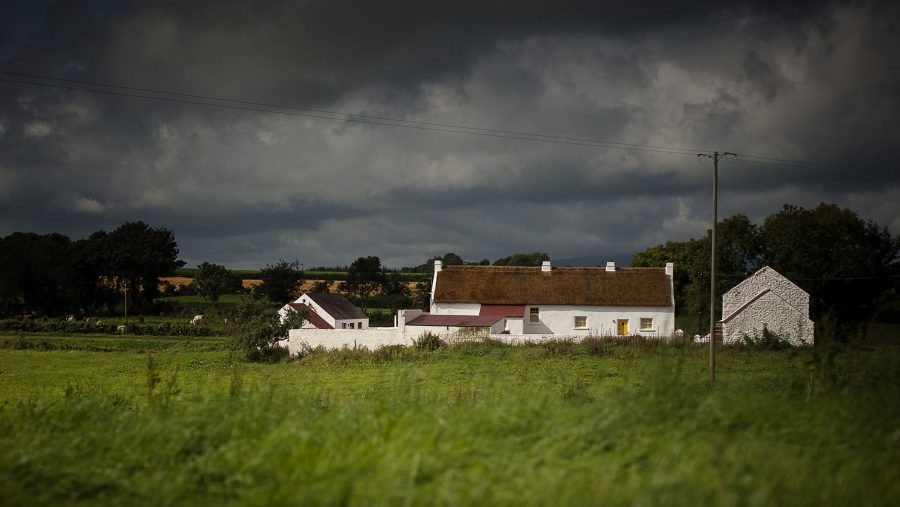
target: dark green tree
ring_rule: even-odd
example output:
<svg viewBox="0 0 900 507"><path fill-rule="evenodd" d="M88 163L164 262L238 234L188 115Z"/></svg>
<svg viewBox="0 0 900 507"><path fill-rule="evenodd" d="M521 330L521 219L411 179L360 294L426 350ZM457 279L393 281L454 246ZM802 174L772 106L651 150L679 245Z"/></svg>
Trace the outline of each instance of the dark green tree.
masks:
<svg viewBox="0 0 900 507"><path fill-rule="evenodd" d="M778 213L766 218L761 228L764 262L793 281L810 294L811 318L820 326L826 322L834 322L834 328L828 330L818 327L819 337L826 330L842 342L857 336L865 338L866 325L874 315L880 303L890 291L899 270L897 259L900 241L875 223L861 219L854 211L823 203L812 209L787 205Z"/></svg>
<svg viewBox="0 0 900 507"><path fill-rule="evenodd" d="M184 265L183 261L178 260L178 248L173 232L165 228L152 228L142 221L125 223L110 233L100 231L91 236L90 240L98 242L96 249L102 264L102 269L108 281L114 281L121 290L127 286L129 298L137 308L150 308L158 293L158 281L159 277L173 274L176 269Z"/></svg>
<svg viewBox="0 0 900 507"><path fill-rule="evenodd" d="M368 309L368 303L372 297L381 292L387 281L386 276L382 268L380 259L376 256L369 256L365 257L360 257L349 266L346 279L341 286L341 291L354 300L364 309Z"/></svg>
<svg viewBox="0 0 900 507"><path fill-rule="evenodd" d="M541 266L544 260L549 262L550 258L548 254L540 252L533 252L531 253L518 253L496 260L493 265L498 266Z"/></svg>
<svg viewBox="0 0 900 507"><path fill-rule="evenodd" d="M416 282L411 292L411 308L421 309L426 311L430 311L430 296L432 284L431 280Z"/></svg>
<svg viewBox="0 0 900 507"><path fill-rule="evenodd" d="M683 314L697 315L701 310L696 291L699 287L698 282L708 270L708 265L703 265L704 259L709 260L708 252L704 255L704 248L708 248L708 242L692 239L684 242L675 242L671 241L647 249L634 255L630 263L631 267L664 267L667 262L673 262L675 267L673 284L676 312Z"/></svg>
<svg viewBox="0 0 900 507"><path fill-rule="evenodd" d="M319 280L311 287L311 292L316 293L330 293L331 289L331 280Z"/></svg>
<svg viewBox="0 0 900 507"><path fill-rule="evenodd" d="M454 253L450 252L445 254L441 259L444 266L459 265L463 265L464 263L463 259L458 255Z"/></svg>
<svg viewBox="0 0 900 507"><path fill-rule="evenodd" d="M268 299L279 304L284 304L297 298L304 275L298 260L291 262L280 260L274 265L268 265L261 269L259 275L261 283L254 288L254 295L258 298Z"/></svg>
<svg viewBox="0 0 900 507"><path fill-rule="evenodd" d="M241 352L246 360L253 362L276 362L287 356L286 345L281 341L288 337L288 330L299 328L306 316L304 311L289 312L287 318L281 319L272 302L261 299L246 299L239 304L233 316L231 331L232 337L233 349Z"/></svg>
<svg viewBox="0 0 900 507"><path fill-rule="evenodd" d="M208 301L215 304L219 300L221 296L229 292L232 280L230 271L221 265L210 263L205 261L198 266L198 271L193 283L196 287L197 293Z"/></svg>
<svg viewBox="0 0 900 507"><path fill-rule="evenodd" d="M80 293L85 283L78 269L75 248L68 237L58 234L39 235L34 233L14 233L0 240L0 312L7 314L18 313L37 313L55 315L65 313L80 305Z"/></svg>

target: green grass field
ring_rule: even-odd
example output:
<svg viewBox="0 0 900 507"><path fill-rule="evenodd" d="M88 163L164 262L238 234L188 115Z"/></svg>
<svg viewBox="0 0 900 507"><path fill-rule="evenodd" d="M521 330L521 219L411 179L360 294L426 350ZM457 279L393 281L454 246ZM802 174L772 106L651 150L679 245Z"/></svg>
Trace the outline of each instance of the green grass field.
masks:
<svg viewBox="0 0 900 507"><path fill-rule="evenodd" d="M706 382L706 356L703 347L612 343L592 347L558 341L549 345L513 347L478 342L429 352L397 347L374 351L315 352L300 359L272 365L239 363L225 348L205 351L170 349L149 354L126 350L109 352L0 349L0 497L8 505L197 505L332 505L892 505L900 495L900 350L893 346L839 353L835 364L814 361L813 351L763 351L728 348L719 353L719 383L710 389Z"/></svg>

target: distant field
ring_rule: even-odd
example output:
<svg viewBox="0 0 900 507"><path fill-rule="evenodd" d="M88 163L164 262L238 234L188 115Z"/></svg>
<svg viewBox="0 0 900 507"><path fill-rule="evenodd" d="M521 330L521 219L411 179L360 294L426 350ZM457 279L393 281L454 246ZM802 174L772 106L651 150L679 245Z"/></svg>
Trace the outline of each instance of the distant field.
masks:
<svg viewBox="0 0 900 507"><path fill-rule="evenodd" d="M232 269L228 271L243 278L258 278L260 271L259 269ZM199 270L198 268L180 268L175 270L178 276L193 278L196 277Z"/></svg>
<svg viewBox="0 0 900 507"><path fill-rule="evenodd" d="M312 279L336 279L341 280L345 278L347 273L346 271L334 271L308 270L304 272L304 277ZM396 275L402 278L409 279L422 280L429 279L433 273L393 272L389 272L390 275ZM230 272L245 279L259 279L260 269L234 269ZM177 277L195 278L199 268L180 268L176 270Z"/></svg>
<svg viewBox="0 0 900 507"><path fill-rule="evenodd" d="M208 301L201 296L197 295L192 295L190 296L182 296L162 297L157 299L161 301L167 301L187 303L208 303ZM252 296L240 294L228 294L220 297L218 302L225 304L237 304L244 300L252 297Z"/></svg>
<svg viewBox="0 0 900 507"><path fill-rule="evenodd" d="M298 360L273 365L237 363L226 350L162 350L156 353L19 350L0 349L0 497L6 505L115 504L142 505L250 504L433 505L892 505L900 495L900 403L900 347L884 347L840 353L834 366L816 361L812 350L764 351L723 348L719 355L719 383L711 389L706 383L706 356L703 347L609 343L594 348L564 341L538 346L507 347L489 343L471 343L430 352L396 347L374 351L315 352Z"/></svg>

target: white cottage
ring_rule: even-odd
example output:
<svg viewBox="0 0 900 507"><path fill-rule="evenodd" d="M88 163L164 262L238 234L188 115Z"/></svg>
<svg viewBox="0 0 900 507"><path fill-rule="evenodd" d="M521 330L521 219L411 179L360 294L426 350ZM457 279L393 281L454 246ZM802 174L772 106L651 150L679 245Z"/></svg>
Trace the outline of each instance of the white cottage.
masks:
<svg viewBox="0 0 900 507"><path fill-rule="evenodd" d="M301 327L305 329L366 329L370 326L368 317L345 297L339 294L325 293L305 293L295 301L284 305L278 312L283 320L289 312L302 309L307 311L307 317Z"/></svg>
<svg viewBox="0 0 900 507"><path fill-rule="evenodd" d="M724 343L742 343L745 339L758 340L766 329L794 346L809 345L814 344L814 324L809 318L809 294L767 265L723 295L722 314L722 330Z"/></svg>
<svg viewBox="0 0 900 507"><path fill-rule="evenodd" d="M491 335L500 332L516 335L550 335L573 336L596 335L638 335L652 337L671 336L674 332L673 263L668 263L665 268L617 268L612 261L605 267L569 267L553 268L548 260L540 267L473 266L442 266L441 261L435 261L430 314L426 319L434 320L442 316L479 316L478 325L490 328ZM446 320L434 324L452 326L457 323ZM422 324L433 324L423 319Z"/></svg>

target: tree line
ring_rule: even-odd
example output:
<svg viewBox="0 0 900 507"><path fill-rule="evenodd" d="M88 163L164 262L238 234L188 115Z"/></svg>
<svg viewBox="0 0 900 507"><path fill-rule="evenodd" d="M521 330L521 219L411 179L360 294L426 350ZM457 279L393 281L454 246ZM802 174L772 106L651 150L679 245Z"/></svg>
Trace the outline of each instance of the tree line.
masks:
<svg viewBox="0 0 900 507"><path fill-rule="evenodd" d="M834 326L833 332L845 338L864 331L885 298L896 296L900 267L897 261L900 240L872 221L863 220L851 210L824 203L812 209L789 205L757 225L741 214L723 219L717 226L717 272L716 301L720 306L722 294L759 268L767 264L799 285L811 295L811 318L820 326ZM0 315L31 313L61 315L68 313L98 314L118 310L127 289L130 312L153 312L153 300L159 296L158 280L183 266L173 232L164 228L154 228L142 222L128 222L109 232L101 230L75 242L62 234L14 233L0 239ZM675 262L675 310L681 315L708 316L710 233L702 238L667 242L634 254L631 266L662 266L667 262ZM395 271L387 270L376 256L360 257L349 266L339 290L361 308L428 308L431 280L410 284ZM260 283L253 291L255 298L282 304L298 297L304 273L298 261L280 261L260 269ZM223 295L238 290L240 279L221 265L205 262L199 265L191 290L214 303ZM446 265L489 265L486 259L469 263L452 251L400 272L431 272L436 259ZM544 252L517 253L494 261L493 265L538 266L550 257ZM321 282L311 290L325 293L332 288L330 282Z"/></svg>
<svg viewBox="0 0 900 507"><path fill-rule="evenodd" d="M900 266L897 261L900 239L892 236L888 230L872 221L863 220L854 211L823 203L811 209L786 204L782 210L765 218L760 225L753 224L746 216L739 214L719 221L717 228L717 252L716 315L721 316L721 295L761 267L768 265L810 294L810 316L817 326L817 336L828 333L844 341L863 335L884 300L896 296ZM675 262L675 310L681 315L696 315L700 318L699 329L703 330L702 318L709 313L710 267L710 235L708 230L706 237L657 245L635 254L631 266L662 266L667 262Z"/></svg>
<svg viewBox="0 0 900 507"><path fill-rule="evenodd" d="M124 303L123 295L127 290L129 306L133 305L135 311L146 311L152 308L154 298L158 296L158 278L172 273L184 263L178 259L178 249L173 232L165 228L152 228L142 221L125 223L111 232L100 230L83 239L74 241L61 234L14 233L0 239L0 314L7 315L33 313L56 315L75 312L95 314L112 309Z"/></svg>

